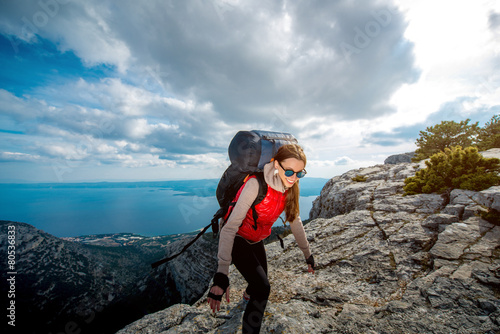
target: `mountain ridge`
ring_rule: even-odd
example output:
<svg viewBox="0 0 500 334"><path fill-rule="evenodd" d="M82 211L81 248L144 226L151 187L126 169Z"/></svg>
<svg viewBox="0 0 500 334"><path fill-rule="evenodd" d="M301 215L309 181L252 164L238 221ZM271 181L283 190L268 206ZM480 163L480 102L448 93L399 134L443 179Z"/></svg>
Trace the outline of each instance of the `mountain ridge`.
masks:
<svg viewBox="0 0 500 334"><path fill-rule="evenodd" d="M16 325L14 329L21 333L57 333L66 331L66 327L83 332L113 333L132 321L142 316L179 302L192 302L200 296L189 290L181 295L177 294L179 281L187 281L186 274L163 274L150 268L151 263L178 249L193 237L193 233L159 237L146 237L130 244L120 245L116 243L101 246L66 240L53 236L26 223L6 221L0 221L0 249L7 251L9 243L8 230L15 230L15 245L14 266L9 268L6 261L2 261L2 276L15 271L15 295L11 299L16 305ZM198 241L186 254L186 258L191 258L193 253L200 253L205 250L212 249L214 254L216 245L207 236ZM207 285L209 274L199 276L191 277L191 281L198 286ZM7 279L2 279L0 286L3 291L9 291ZM96 240L104 240L98 236Z"/></svg>
<svg viewBox="0 0 500 334"><path fill-rule="evenodd" d="M403 196L404 180L415 173L424 164L403 163L387 165L379 165L353 170L333 178L326 184L311 211L311 221L304 227L315 256L317 269L314 275L307 273L305 262L292 237L286 237L283 251L276 242L267 245L271 294L263 323L262 333L281 333L485 333L492 334L500 332L500 222L483 220L479 214L487 210L500 210L500 185L480 192L453 190L448 198L437 194ZM244 306L239 299L247 283L233 267L229 274L232 302L223 304L221 311L213 316L206 303L206 294L192 305L178 304L144 317L120 330L117 334L148 333L233 333L241 331L241 319ZM494 156L500 158L500 150L494 150Z"/></svg>

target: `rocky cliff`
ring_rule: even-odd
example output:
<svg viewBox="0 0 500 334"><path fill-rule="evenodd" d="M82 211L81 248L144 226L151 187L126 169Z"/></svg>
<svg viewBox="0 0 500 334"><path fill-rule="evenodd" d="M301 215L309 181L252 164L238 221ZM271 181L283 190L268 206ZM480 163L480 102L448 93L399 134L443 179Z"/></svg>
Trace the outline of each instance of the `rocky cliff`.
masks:
<svg viewBox="0 0 500 334"><path fill-rule="evenodd" d="M8 291L13 293L6 302L14 302L15 308L14 312L15 326L7 326L10 333L113 333L133 321L151 312L157 311L176 303L193 303L202 295L215 268L216 243L208 235L198 241L182 256L167 265L151 270L151 263L181 248L194 235L184 235L144 238L127 246L113 247L98 247L60 239L24 223L0 221L0 249L2 254L7 254L10 235L15 237L15 247L10 269L6 255L1 265L2 277L0 285L4 297ZM9 234L10 229L16 232ZM14 278L10 282L6 278Z"/></svg>
<svg viewBox="0 0 500 334"><path fill-rule="evenodd" d="M272 293L264 319L262 333L500 333L500 223L497 215L487 221L479 216L482 211L489 210L497 214L500 210L500 186L494 187L480 192L453 190L449 197L432 194L403 196L404 179L415 174L422 165L409 163L374 166L351 171L330 180L314 203L310 221L305 228L318 266L315 275L307 274L305 262L291 235L285 238L285 249L280 249L278 242L267 245ZM236 269L230 272L232 301L215 315L211 315L204 296L193 305L179 304L147 316L123 328L118 334L147 333L240 333L243 307L240 296L246 284ZM500 157L500 150L492 150L486 155Z"/></svg>

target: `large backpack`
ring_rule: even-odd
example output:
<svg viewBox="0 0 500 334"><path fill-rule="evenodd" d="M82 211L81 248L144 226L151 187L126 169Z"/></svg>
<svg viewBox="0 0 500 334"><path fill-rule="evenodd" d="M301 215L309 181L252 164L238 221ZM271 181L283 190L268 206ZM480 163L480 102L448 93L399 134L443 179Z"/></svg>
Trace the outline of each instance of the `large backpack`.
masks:
<svg viewBox="0 0 500 334"><path fill-rule="evenodd" d="M259 190L258 195L252 206L254 222L257 222L257 213L254 207L263 200L267 193L267 185L264 179L263 170L265 164L269 163L280 147L286 144L290 144L297 143L296 137L288 133L265 131L254 130L250 131L240 131L235 135L231 141L228 149L228 153L231 164L224 172L218 184L216 191L216 197L219 203L220 208L215 214L209 225L208 225L178 253L172 256L151 264L153 268L171 260L181 254L211 227L215 239L219 231L219 220L227 217L235 203L235 199L236 195L248 176L255 175L259 183Z"/></svg>
<svg viewBox="0 0 500 334"><path fill-rule="evenodd" d="M219 231L219 219L227 217L228 212L235 204L235 196L246 180L251 175L255 175L259 185L259 191L256 199L251 206L255 223L257 220L257 213L254 207L263 200L267 193L267 185L264 179L263 170L265 164L269 163L282 145L298 142L293 135L286 133L252 130L254 131L239 131L233 138L228 148L228 152L231 163L222 176L220 180L216 191L216 195L220 208L215 214L211 222L214 235L217 235Z"/></svg>

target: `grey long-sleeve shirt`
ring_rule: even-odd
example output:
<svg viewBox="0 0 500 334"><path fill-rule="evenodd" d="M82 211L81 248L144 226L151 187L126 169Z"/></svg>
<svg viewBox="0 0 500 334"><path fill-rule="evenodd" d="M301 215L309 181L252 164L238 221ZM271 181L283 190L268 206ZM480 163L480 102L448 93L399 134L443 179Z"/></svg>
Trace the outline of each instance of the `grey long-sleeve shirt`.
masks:
<svg viewBox="0 0 500 334"><path fill-rule="evenodd" d="M230 263L232 259L231 255L235 237L240 237L236 234L247 213L258 194L258 189L259 185L257 179L249 179L246 183L235 206L226 223L220 233L218 256L218 272L228 275ZM300 249L301 249L306 259L311 255L309 246L301 219L298 217L290 224L292 232ZM274 174L274 163L269 163L264 166L264 178L267 184L275 190L282 192L286 190L278 174Z"/></svg>

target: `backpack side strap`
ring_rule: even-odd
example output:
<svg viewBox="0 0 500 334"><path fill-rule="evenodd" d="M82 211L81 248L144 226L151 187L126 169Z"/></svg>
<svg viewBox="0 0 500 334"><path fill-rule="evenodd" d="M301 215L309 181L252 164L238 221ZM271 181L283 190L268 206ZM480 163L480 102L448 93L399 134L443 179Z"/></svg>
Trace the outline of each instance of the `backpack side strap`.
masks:
<svg viewBox="0 0 500 334"><path fill-rule="evenodd" d="M181 251L176 254L158 261L151 264L152 269L153 269L175 258L181 254L185 251L197 240L205 233L208 228L212 226L212 224L208 224L204 229L198 233L198 235L187 244L185 245Z"/></svg>

